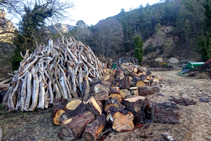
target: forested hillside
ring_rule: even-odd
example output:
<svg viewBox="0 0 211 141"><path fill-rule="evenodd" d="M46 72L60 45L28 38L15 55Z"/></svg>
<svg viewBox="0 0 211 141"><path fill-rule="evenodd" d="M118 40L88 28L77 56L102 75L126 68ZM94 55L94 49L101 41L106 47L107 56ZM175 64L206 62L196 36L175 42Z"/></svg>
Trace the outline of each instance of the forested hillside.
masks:
<svg viewBox="0 0 211 141"><path fill-rule="evenodd" d="M200 41L204 42L203 39L207 37L209 30L211 18L210 17L211 2L207 0L165 0L165 1L152 5L146 5L146 7L140 6L139 8L131 10L127 13L123 8L119 14L108 18L104 20L99 21L96 25L89 27L83 21L79 21L79 23L73 31L72 34L79 40L83 41L85 44L90 45L96 54L101 54L107 57L114 57L120 56L129 51L134 50L134 37L139 36L145 41L151 37L156 38L160 37L159 31L163 30L162 26L163 27L170 26L172 27L171 33L170 31L167 36L175 37L177 38L175 47L172 51L178 50L182 51L184 56L188 57L191 52L198 52L202 49L204 45L199 46ZM154 47L159 48L163 48L158 44ZM178 56L182 53L178 51L177 54ZM208 50L211 52L209 46ZM156 49L151 49L152 51ZM208 52L208 56L210 55Z"/></svg>

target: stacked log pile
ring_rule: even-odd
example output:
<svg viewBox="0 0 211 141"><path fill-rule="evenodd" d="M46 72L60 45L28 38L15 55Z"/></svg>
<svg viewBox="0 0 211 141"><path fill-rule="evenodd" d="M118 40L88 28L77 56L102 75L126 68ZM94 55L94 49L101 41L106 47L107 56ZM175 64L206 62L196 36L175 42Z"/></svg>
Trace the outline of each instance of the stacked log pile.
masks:
<svg viewBox="0 0 211 141"><path fill-rule="evenodd" d="M52 114L53 124L61 126L61 131L59 135L61 139L73 140L82 137L84 140L89 141L99 140L103 133L101 132L107 132L104 130L110 128L118 132L130 131L142 126L148 122L152 122L154 118L155 122L168 123L178 123L178 114L177 107L169 105L169 103L159 104L155 103L151 103L149 99L146 96L160 92L159 81L158 77L153 77L150 71L144 71L142 67L133 65L134 64L122 64L121 67L116 70L110 69L104 69L105 74L101 80L97 79L90 83L90 92L87 97L66 100L64 99L55 99ZM162 112L159 115L159 109Z"/></svg>
<svg viewBox="0 0 211 141"><path fill-rule="evenodd" d="M7 108L9 112L14 110L29 111L33 111L37 108L43 109L48 108L49 104L53 104L54 98L60 98L69 99L73 98L82 97L89 93L89 82L92 82L94 77L100 79L103 74L103 70L102 65L89 46L86 46L80 42L78 42L72 37L69 39L58 40L55 42L49 39L49 43L47 46L43 45L37 46L34 52L29 55L27 51L20 64L19 68L16 72L9 87L8 91L4 97L3 102L3 107Z"/></svg>

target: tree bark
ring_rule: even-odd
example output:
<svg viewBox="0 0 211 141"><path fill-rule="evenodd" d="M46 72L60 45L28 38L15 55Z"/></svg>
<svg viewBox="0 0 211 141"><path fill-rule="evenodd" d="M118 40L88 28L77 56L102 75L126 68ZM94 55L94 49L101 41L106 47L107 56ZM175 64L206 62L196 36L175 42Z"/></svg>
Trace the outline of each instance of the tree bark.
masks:
<svg viewBox="0 0 211 141"><path fill-rule="evenodd" d="M94 98L95 97L91 97L86 103L86 105L90 111L92 111L95 116L97 117L101 115L102 114L102 110L98 103Z"/></svg>
<svg viewBox="0 0 211 141"><path fill-rule="evenodd" d="M91 123L95 118L93 113L89 111L87 111L73 117L62 122L61 126L62 130L62 133L64 137L68 137L71 141L72 140L76 139L81 136L87 124Z"/></svg>
<svg viewBox="0 0 211 141"><path fill-rule="evenodd" d="M106 124L106 118L104 114L103 114L99 117L93 122L87 125L84 132L82 136L85 141L96 141L98 137L98 136L103 130Z"/></svg>
<svg viewBox="0 0 211 141"><path fill-rule="evenodd" d="M65 113L61 114L60 119L61 122L70 118L74 117L74 116L84 112L89 111L86 105L82 102L81 101L80 105L73 110L71 110L65 109Z"/></svg>

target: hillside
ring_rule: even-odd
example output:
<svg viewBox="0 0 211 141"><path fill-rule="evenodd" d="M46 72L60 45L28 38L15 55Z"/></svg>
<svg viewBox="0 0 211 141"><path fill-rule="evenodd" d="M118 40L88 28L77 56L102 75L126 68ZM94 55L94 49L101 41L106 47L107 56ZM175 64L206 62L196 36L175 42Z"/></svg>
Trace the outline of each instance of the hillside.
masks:
<svg viewBox="0 0 211 141"><path fill-rule="evenodd" d="M89 30L89 34L85 34L78 38L77 37L77 33L71 32L77 39L82 41L89 45L97 55L101 54L106 57L110 57L114 59L124 55L129 52L133 52L134 48L134 37L140 36L145 43L144 48L148 46L148 50L145 50L145 59L151 58L153 56L148 54L149 51L150 46L158 48L160 50L164 50L159 53L154 49L150 51L156 54L154 57L160 56L166 58L171 57L175 57L188 60L192 60L199 61L200 59L199 52L200 54L200 48L198 47L199 41L203 36L204 32L209 30L205 27L206 17L204 10L206 4L206 0L199 1L195 0L190 1L188 0L166 0L166 1L152 5L146 5L146 7L141 6L137 9L133 9L127 12L123 8L120 13L112 17L109 17L88 28ZM165 27L164 31L160 30L159 27ZM170 27L169 31L165 30ZM81 32L85 29L81 28Z"/></svg>

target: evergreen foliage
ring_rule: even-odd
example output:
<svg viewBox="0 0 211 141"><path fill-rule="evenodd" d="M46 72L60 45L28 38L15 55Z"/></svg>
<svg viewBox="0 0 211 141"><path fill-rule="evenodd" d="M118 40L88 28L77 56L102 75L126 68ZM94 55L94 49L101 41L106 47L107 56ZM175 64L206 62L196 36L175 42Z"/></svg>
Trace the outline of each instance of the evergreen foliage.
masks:
<svg viewBox="0 0 211 141"><path fill-rule="evenodd" d="M143 52L144 54L143 46L143 42L141 38L142 37L136 36L134 39L135 51L134 49L135 53L135 58L137 58L139 62L142 62L143 58Z"/></svg>
<svg viewBox="0 0 211 141"><path fill-rule="evenodd" d="M198 44L198 46L201 52L201 57L203 61L207 61L207 60L211 59L211 2L210 2L207 0L206 1L206 3L204 5L204 10L205 8L204 12L205 18L204 23L205 21L204 27L204 31L203 35L204 34L203 38L200 38L200 40Z"/></svg>

